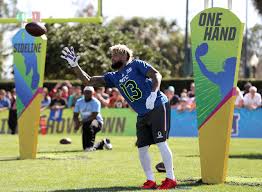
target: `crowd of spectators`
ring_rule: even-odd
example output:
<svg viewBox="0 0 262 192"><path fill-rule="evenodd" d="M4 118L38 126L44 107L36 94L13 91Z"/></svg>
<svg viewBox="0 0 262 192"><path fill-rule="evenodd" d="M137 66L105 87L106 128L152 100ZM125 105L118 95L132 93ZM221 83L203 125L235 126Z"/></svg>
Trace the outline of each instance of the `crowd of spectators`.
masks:
<svg viewBox="0 0 262 192"><path fill-rule="evenodd" d="M45 86L43 89L43 98L41 106L42 111L47 108L54 109L73 108L77 100L83 96L81 86L74 86L68 81L67 81L63 83L57 83L55 87L49 91ZM191 111L196 108L195 95L195 85L193 81L190 86L188 91L185 87L180 93L176 93L174 86L169 86L165 89L163 91L166 96L170 102L171 107L175 108L179 111ZM245 107L251 110L261 107L261 94L257 92L257 88L248 82L244 85L244 89L241 91L237 86L236 92L235 108L241 108ZM123 97L122 97L117 88L109 88L99 87L95 88L95 92L94 96L100 101L103 108L127 108L129 107L127 103ZM16 98L15 89L7 91L0 89L0 111L9 110L16 110Z"/></svg>
<svg viewBox="0 0 262 192"><path fill-rule="evenodd" d="M41 106L41 111L47 108L54 109L73 108L77 100L83 96L81 86L74 86L68 81L62 83L57 83L55 87L49 91L45 86L43 89L43 98ZM163 90L169 101L172 108L175 108L179 111L191 111L196 108L195 95L195 85L192 81L188 91L185 87L180 93L176 93L174 86L169 86ZM235 108L241 108L245 107L251 110L261 107L261 94L257 92L257 88L248 82L244 85L244 89L241 91L237 86L236 92ZM103 108L129 108L128 104L122 96L117 88L109 88L99 87L95 88L95 92L94 96L100 101ZM15 89L7 91L0 89L0 111L9 110L16 110L16 103L15 105L16 98Z"/></svg>
<svg viewBox="0 0 262 192"><path fill-rule="evenodd" d="M72 86L68 81L64 83L59 83L48 93L47 88L44 88L44 98L42 104L43 110L47 107L54 108L69 108L74 107L75 103L79 98L83 96L82 93L81 86ZM195 95L195 85L192 81L188 90L185 87L180 93L176 94L174 86L169 86L163 90L164 94L166 95L170 102L171 107L176 109L179 111L191 111L195 110L196 106ZM261 95L257 92L257 88L248 82L244 85L244 89L241 91L237 86L236 94L235 108L241 108L245 107L251 110L261 107ZM100 101L103 108L129 108L128 104L122 96L117 88L109 88L99 87L95 88L95 92L94 96Z"/></svg>
<svg viewBox="0 0 262 192"><path fill-rule="evenodd" d="M57 83L55 87L49 91L45 86L43 89L43 98L41 106L42 111L47 108L52 109L57 109L70 108L74 107L75 103L79 98L83 97L81 86L74 86L68 81L62 83ZM167 97L170 102L172 108L176 109L180 112L187 111L191 111L195 110L196 106L195 95L195 86L194 82L190 84L189 90L183 89L180 94L175 92L175 86L168 86L163 92ZM244 85L244 89L241 91L237 86L236 93L235 108L246 108L252 110L262 107L261 94L256 90L258 89L249 82ZM95 92L94 96L100 101L103 108L127 108L129 107L127 103L116 88L109 88L99 87L95 88ZM7 91L0 89L0 112L5 110L9 111L9 115L8 120L9 127L13 133L17 124L15 120L16 118L16 94L15 89Z"/></svg>
<svg viewBox="0 0 262 192"><path fill-rule="evenodd" d="M46 86L43 90L42 110L46 109L48 107L51 109L57 109L70 108L74 107L76 102L79 98L83 97L81 86L74 86L69 83L68 81L64 83L57 83L55 87L51 90L49 92ZM95 88L95 90L94 97L95 97L101 102L101 106L105 108L105 107L112 108L127 108L128 106L127 102L125 100L121 95L118 89L114 88L110 88L98 87L99 88Z"/></svg>
<svg viewBox="0 0 262 192"><path fill-rule="evenodd" d="M174 108L181 112L186 111L192 111L194 110L196 106L195 97L195 84L193 83L192 82L188 91L185 87L179 95L175 93L175 90L174 86L170 86L166 89L164 91L165 95L166 95L170 102L171 108Z"/></svg>
<svg viewBox="0 0 262 192"><path fill-rule="evenodd" d="M183 89L179 96L175 92L175 88L172 86L170 86L166 89L164 91L170 102L172 108L176 108L179 111L191 111L195 109L196 108L195 93L195 84L191 83L189 90L189 92L187 89ZM235 108L246 108L250 110L254 110L261 107L262 106L261 95L262 94L258 93L257 88L254 86L249 82L248 82L244 85L244 89L241 91L238 86L236 89L236 93Z"/></svg>
<svg viewBox="0 0 262 192"><path fill-rule="evenodd" d="M250 83L249 82L245 84L244 89L242 92L239 88L237 88L236 93L237 97L236 98L235 104L235 108L240 108L244 107L251 110L254 110L261 107L262 105L261 98L261 94L257 92L257 88Z"/></svg>

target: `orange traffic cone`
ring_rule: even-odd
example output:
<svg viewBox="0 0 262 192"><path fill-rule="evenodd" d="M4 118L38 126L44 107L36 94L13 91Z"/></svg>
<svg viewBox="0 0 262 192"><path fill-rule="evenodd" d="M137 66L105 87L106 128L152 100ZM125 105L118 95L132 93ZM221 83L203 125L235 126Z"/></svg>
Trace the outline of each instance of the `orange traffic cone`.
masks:
<svg viewBox="0 0 262 192"><path fill-rule="evenodd" d="M47 131L47 126L46 117L45 116L41 116L40 119L40 123L41 133L42 135L46 135Z"/></svg>

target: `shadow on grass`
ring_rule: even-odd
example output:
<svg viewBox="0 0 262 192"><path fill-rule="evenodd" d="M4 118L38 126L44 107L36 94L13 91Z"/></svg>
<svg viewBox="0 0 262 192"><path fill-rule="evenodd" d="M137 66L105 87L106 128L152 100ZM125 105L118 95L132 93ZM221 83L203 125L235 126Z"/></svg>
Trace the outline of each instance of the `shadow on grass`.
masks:
<svg viewBox="0 0 262 192"><path fill-rule="evenodd" d="M138 191L143 190L138 187L131 187L133 186L125 187L117 186L115 187L110 187L92 188L74 189L65 189L50 191L53 192L63 192L61 191L70 192L77 192L75 191L82 192L102 192L119 191ZM179 180L179 183L176 189L183 190L189 190L193 189L190 187L204 185L206 184L203 184L201 178L200 180L194 179L186 179L184 180Z"/></svg>
<svg viewBox="0 0 262 192"><path fill-rule="evenodd" d="M262 154L257 153L255 154L247 154L233 155L229 155L229 158L238 158L253 159L262 159Z"/></svg>
<svg viewBox="0 0 262 192"><path fill-rule="evenodd" d="M180 189L190 189L190 187L194 187L206 185L217 185L215 184L210 184L204 183L203 184L202 179L197 180L195 179L186 179L184 180L179 180L179 184L177 188ZM238 182L230 181L226 181L225 184L228 185L244 186L255 187L262 186L262 183L260 182ZM253 177L249 177L247 178L251 178Z"/></svg>
<svg viewBox="0 0 262 192"><path fill-rule="evenodd" d="M84 150L65 150L63 151L40 151L36 153L40 155L40 157L37 157L36 160L73 160L86 159L90 159L83 153L87 153L82 151ZM0 157L0 162L3 161L15 161L20 160L20 157ZM75 155L68 157L62 157L58 155L59 156L53 156L56 154L73 153L80 153L78 152L83 152L82 155ZM48 155L48 154L53 154L50 158Z"/></svg>
<svg viewBox="0 0 262 192"><path fill-rule="evenodd" d="M68 192L73 192L77 191L84 192L84 191L89 192L94 192L117 191L138 191L143 190L138 187L121 187L117 186L117 187L93 188L75 189L71 189L55 190L50 192L59 192L63 191ZM201 179L194 179L188 178L190 179L178 180L178 185L176 188L176 189L181 190L191 190L193 186L194 187L206 185L209 185L204 183L203 183Z"/></svg>
<svg viewBox="0 0 262 192"><path fill-rule="evenodd" d="M187 178L189 179L178 180L178 185L176 189L186 190L190 190L193 188L191 187L196 187L205 185L209 185L211 184L204 183L203 184L202 179L198 179L194 178L195 179L191 178Z"/></svg>
<svg viewBox="0 0 262 192"><path fill-rule="evenodd" d="M262 154L256 153L257 154L252 154L253 153L249 154L239 154L229 155L229 158L235 159L234 158L238 159L236 158L242 159L240 158L249 159L262 159ZM196 157L200 157L200 155L187 155L184 157L190 157L194 158Z"/></svg>
<svg viewBox="0 0 262 192"><path fill-rule="evenodd" d="M83 160L90 159L89 157L85 156L80 156L66 157L59 157L61 156L53 157L44 156L42 157L38 157L37 160Z"/></svg>
<svg viewBox="0 0 262 192"><path fill-rule="evenodd" d="M0 157L0 161L16 161L21 159L18 157Z"/></svg>
<svg viewBox="0 0 262 192"><path fill-rule="evenodd" d="M85 156L75 156L73 157L38 157L34 160L81 160L81 159L83 160L90 159L89 157ZM30 160L28 159L21 159L18 157L8 157L6 158L0 158L0 162L2 161L4 162L11 161L26 160Z"/></svg>
<svg viewBox="0 0 262 192"><path fill-rule="evenodd" d="M225 184L230 185L242 186L257 187L262 187L262 183L254 182L235 182L229 181L231 182L225 182Z"/></svg>
<svg viewBox="0 0 262 192"><path fill-rule="evenodd" d="M190 157L195 158L196 157L200 157L200 155L187 155L184 157Z"/></svg>
<svg viewBox="0 0 262 192"><path fill-rule="evenodd" d="M83 150L64 150L62 151L42 151L36 152L40 154L43 153L70 153L83 152Z"/></svg>
<svg viewBox="0 0 262 192"><path fill-rule="evenodd" d="M76 191L79 192L100 192L121 191L137 191L142 190L138 187L122 187L116 186L118 187L109 187L101 188L103 187L99 188L92 188L76 189L70 189L56 190L50 192L76 192Z"/></svg>

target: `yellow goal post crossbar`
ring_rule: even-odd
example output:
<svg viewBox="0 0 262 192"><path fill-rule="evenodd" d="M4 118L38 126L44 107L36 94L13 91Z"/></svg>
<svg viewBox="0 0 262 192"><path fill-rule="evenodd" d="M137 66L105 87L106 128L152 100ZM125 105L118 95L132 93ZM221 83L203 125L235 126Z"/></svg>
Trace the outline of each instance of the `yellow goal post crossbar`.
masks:
<svg viewBox="0 0 262 192"><path fill-rule="evenodd" d="M100 16L98 17L89 17L83 18L85 17L68 18L45 18L41 19L41 22L46 23L67 23L71 22L80 23L101 23L103 22L103 18ZM17 19L18 18L0 18L0 24L20 23L22 22ZM27 19L26 22L32 22L32 19Z"/></svg>
<svg viewBox="0 0 262 192"><path fill-rule="evenodd" d="M68 23L72 22L77 23L92 23L96 24L101 23L103 22L102 11L102 0L98 0L98 8L96 16L92 17L83 17L65 18L41 18L41 22L46 23ZM13 23L18 24L22 22L18 20L20 19L14 18L0 18L0 24L8 24ZM32 22L32 20L33 19L29 18L24 21L26 22Z"/></svg>

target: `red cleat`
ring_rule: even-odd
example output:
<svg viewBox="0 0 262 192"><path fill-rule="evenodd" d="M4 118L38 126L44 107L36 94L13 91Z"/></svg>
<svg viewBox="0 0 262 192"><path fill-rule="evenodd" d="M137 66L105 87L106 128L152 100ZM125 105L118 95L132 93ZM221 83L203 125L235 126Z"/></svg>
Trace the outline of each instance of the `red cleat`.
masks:
<svg viewBox="0 0 262 192"><path fill-rule="evenodd" d="M162 180L162 185L157 188L157 189L162 190L166 190L175 188L177 185L177 184L176 180L171 180L173 179L166 178L163 182Z"/></svg>
<svg viewBox="0 0 262 192"><path fill-rule="evenodd" d="M147 180L143 185L141 188L142 189L156 189L157 187L156 182L149 180Z"/></svg>

